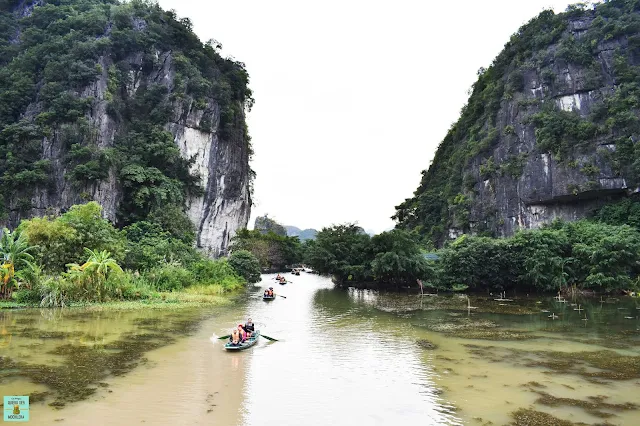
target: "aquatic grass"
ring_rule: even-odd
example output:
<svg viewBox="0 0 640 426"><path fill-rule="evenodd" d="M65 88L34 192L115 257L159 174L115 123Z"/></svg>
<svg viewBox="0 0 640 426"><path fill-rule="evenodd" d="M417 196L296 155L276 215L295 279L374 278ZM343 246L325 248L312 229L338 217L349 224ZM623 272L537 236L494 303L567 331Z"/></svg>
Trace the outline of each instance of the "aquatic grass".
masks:
<svg viewBox="0 0 640 426"><path fill-rule="evenodd" d="M492 362L508 362L525 367L536 367L548 369L550 374L568 374L577 375L594 383L603 384L603 380L627 380L640 378L640 356L623 355L610 350L571 352L549 351L528 351L520 349L470 344L463 345L471 355Z"/></svg>
<svg viewBox="0 0 640 426"><path fill-rule="evenodd" d="M30 307L30 305L25 303L19 303L14 301L4 300L0 300L0 310L18 309L22 309Z"/></svg>
<svg viewBox="0 0 640 426"><path fill-rule="evenodd" d="M613 417L616 415L602 410L624 411L629 410L635 410L639 408L639 406L629 402L622 404L614 404L606 402L607 396L591 396L587 398L590 400L582 400L567 398L556 397L548 393L539 391L535 391L539 396L535 403L553 407L565 406L578 407L583 409L588 413L596 417L603 418L608 418Z"/></svg>
<svg viewBox="0 0 640 426"><path fill-rule="evenodd" d="M23 329L19 329L14 331L18 336L33 339L53 339L60 340L67 339L75 337L83 337L86 333L79 331L73 331L69 332L63 331L59 331L43 330L35 328L27 328Z"/></svg>
<svg viewBox="0 0 640 426"><path fill-rule="evenodd" d="M201 321L206 316L201 311L176 319L168 319L160 323L142 319L137 322L155 328L154 333L144 332L140 333L128 332L121 335L116 341L88 346L68 343L60 345L47 353L63 358L61 364L54 365L36 364L14 360L8 357L0 357L0 369L6 376L2 378L24 377L37 384L45 385L50 393L46 395L53 398L49 405L56 408L62 408L68 403L84 400L95 393L98 388L108 386L104 381L107 377L124 375L146 361L143 355L150 350L159 348L175 342L176 338L191 334L197 330Z"/></svg>
<svg viewBox="0 0 640 426"><path fill-rule="evenodd" d="M632 356L622 355L610 350L605 350L601 351L565 352L552 351L542 352L531 352L530 354L534 355L540 358L539 360L531 361L525 365L529 366L542 367L547 368L557 373L577 374L586 378L616 380L624 380L640 378L640 356ZM590 367L599 371L589 371L584 367ZM512 349L516 355L520 352Z"/></svg>
<svg viewBox="0 0 640 426"><path fill-rule="evenodd" d="M431 331L442 333L452 337L470 339L493 340L519 340L536 339L540 337L530 332L502 329L500 325L492 321L480 319L463 318L455 316L448 320L441 319L431 320L427 323L423 324L411 324L415 327L425 328Z"/></svg>
<svg viewBox="0 0 640 426"><path fill-rule="evenodd" d="M149 300L125 301L120 301L101 303L90 303L79 305L72 305L71 308L81 308L85 311L91 312L114 311L124 311L156 309L169 310L179 310L196 307L201 307L208 306L212 307L221 306L227 306L233 303L234 299L229 295L217 296L207 295L190 294L179 292L173 293L163 293L161 298Z"/></svg>
<svg viewBox="0 0 640 426"><path fill-rule="evenodd" d="M547 388L547 386L538 382L534 381L531 381L529 382L520 386L526 387L543 388Z"/></svg>
<svg viewBox="0 0 640 426"><path fill-rule="evenodd" d="M184 293L189 294L208 295L212 295L219 296L225 294L227 291L223 285L217 284L206 285L198 284L200 285L195 285L188 288L184 290Z"/></svg>
<svg viewBox="0 0 640 426"><path fill-rule="evenodd" d="M576 423L558 418L552 415L542 412L530 409L522 408L510 414L514 421L508 425L511 426L590 426L585 423Z"/></svg>

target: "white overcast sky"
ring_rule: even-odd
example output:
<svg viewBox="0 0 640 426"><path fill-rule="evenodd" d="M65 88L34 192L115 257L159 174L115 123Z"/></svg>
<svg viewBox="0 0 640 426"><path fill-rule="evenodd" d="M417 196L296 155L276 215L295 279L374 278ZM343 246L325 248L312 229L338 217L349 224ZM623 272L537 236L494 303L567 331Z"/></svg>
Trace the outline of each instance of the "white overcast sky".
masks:
<svg viewBox="0 0 640 426"><path fill-rule="evenodd" d="M478 68L488 66L518 28L547 7L562 13L571 2L556 0L478 0L448 1L407 0L269 0L158 0L161 6L191 19L195 31L203 41L214 38L223 45L222 53L246 64L256 102L247 119L255 153L252 166L257 173L250 229L256 216L267 213L283 224L316 229L338 223L355 222L366 229L380 232L393 226L394 206L411 196L419 183L421 170L428 168L438 145L466 102L468 90L474 82Z"/></svg>

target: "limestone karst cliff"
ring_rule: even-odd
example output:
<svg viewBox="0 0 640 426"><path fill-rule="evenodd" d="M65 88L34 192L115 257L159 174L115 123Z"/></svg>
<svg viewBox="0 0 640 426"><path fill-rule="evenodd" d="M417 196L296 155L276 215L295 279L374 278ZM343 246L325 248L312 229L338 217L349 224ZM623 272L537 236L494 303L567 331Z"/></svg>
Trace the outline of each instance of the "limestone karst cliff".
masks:
<svg viewBox="0 0 640 426"><path fill-rule="evenodd" d="M525 25L514 35L488 69L481 69L467 104L439 147L414 196L396 207L395 218L399 227L416 230L437 246L464 233L494 236L509 236L519 229L536 228L557 218L572 220L586 217L602 205L636 193L640 179L640 149L637 144L640 133L640 2L633 0L612 0L589 7L581 5L570 6L564 14L545 11Z"/></svg>
<svg viewBox="0 0 640 426"><path fill-rule="evenodd" d="M190 220L196 229L196 246L211 256L223 254L237 229L246 227L250 215L252 170L249 165L251 150L244 113L253 103L244 64L220 57L218 42L201 43L192 31L190 22L145 1L122 2L115 0L0 0L0 186L0 225L16 226L21 219L64 211L74 204L95 200L103 206L106 217L121 226L172 210Z"/></svg>

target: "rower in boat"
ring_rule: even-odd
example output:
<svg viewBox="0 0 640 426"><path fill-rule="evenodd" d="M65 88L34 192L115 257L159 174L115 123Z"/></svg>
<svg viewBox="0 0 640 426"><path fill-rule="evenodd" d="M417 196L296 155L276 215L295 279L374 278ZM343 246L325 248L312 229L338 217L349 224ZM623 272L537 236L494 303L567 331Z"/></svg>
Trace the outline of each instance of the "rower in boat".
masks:
<svg viewBox="0 0 640 426"><path fill-rule="evenodd" d="M240 342L243 343L245 342L247 338L247 334L245 330L244 329L243 324L238 324L237 331L239 333L240 337Z"/></svg>
<svg viewBox="0 0 640 426"><path fill-rule="evenodd" d="M266 291L265 289L264 296L267 297L273 297L274 295L273 287L269 287Z"/></svg>
<svg viewBox="0 0 640 426"><path fill-rule="evenodd" d="M253 323L251 318L248 318L247 322L244 324L243 328L244 330L247 334L247 338L250 338L255 330L254 323Z"/></svg>
<svg viewBox="0 0 640 426"><path fill-rule="evenodd" d="M241 339L239 331L236 329L232 331L230 337L229 336L230 344L233 346L239 346L241 343Z"/></svg>

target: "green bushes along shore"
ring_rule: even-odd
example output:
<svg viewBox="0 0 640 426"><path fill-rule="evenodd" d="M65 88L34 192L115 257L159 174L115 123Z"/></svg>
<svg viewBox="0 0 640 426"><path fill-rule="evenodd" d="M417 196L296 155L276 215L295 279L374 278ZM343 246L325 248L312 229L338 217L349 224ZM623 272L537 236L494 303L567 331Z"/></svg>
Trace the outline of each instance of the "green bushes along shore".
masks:
<svg viewBox="0 0 640 426"><path fill-rule="evenodd" d="M160 223L147 221L138 222L119 230L101 216L101 208L95 201L86 204L74 206L67 212L58 217L35 218L22 221L15 231L3 230L0 242L0 298L12 300L16 302L47 307L64 306L75 303L107 302L121 300L163 299L162 292L183 292L188 294L221 295L243 288L248 282L260 281L258 261L247 251L237 250L227 259L211 260L200 255L192 246L192 235L173 233Z"/></svg>

